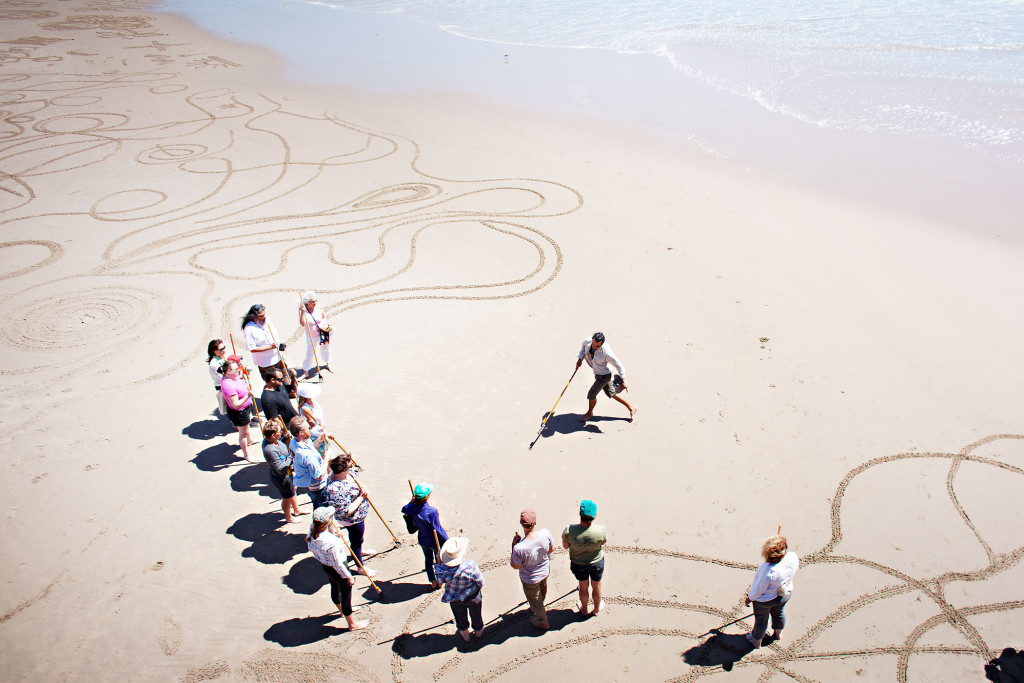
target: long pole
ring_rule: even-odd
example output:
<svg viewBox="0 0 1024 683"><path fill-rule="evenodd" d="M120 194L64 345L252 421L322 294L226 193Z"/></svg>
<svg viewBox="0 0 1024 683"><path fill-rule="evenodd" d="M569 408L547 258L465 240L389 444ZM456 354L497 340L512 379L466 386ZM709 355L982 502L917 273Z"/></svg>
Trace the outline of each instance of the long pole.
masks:
<svg viewBox="0 0 1024 683"><path fill-rule="evenodd" d="M363 489L360 482L353 476L360 491L371 507L380 519L393 538L395 544L399 543L397 537L393 532L390 527L379 512L375 505ZM331 435L330 440L334 442L340 449L351 457L351 456ZM352 461L355 464L354 458Z"/></svg>
<svg viewBox="0 0 1024 683"><path fill-rule="evenodd" d="M337 536L343 541L349 553L356 562L363 574L370 582L373 587L378 593L379 595L383 595L381 590L369 575L361 561L352 550L349 544L340 530L338 530Z"/></svg>
<svg viewBox="0 0 1024 683"><path fill-rule="evenodd" d="M255 398L249 376L248 372L240 362L240 366L243 376L245 376L248 389L253 398L253 403L252 405L254 409L260 429L262 435L263 423L258 408L255 404ZM229 332L229 338L231 342L233 354L237 356L237 353L233 339L233 335Z"/></svg>
<svg viewBox="0 0 1024 683"><path fill-rule="evenodd" d="M308 325L302 322L302 317L307 314L315 325L316 321L308 311L305 304L302 300L301 290L299 294L300 300L300 324L302 324L306 331L311 347L313 351L314 359L316 363L318 379L322 382L323 380L322 374L320 368L320 364L316 350L318 344L314 343L311 332L309 330Z"/></svg>
<svg viewBox="0 0 1024 683"><path fill-rule="evenodd" d="M579 366L577 366L559 396L552 408L544 418L538 431L538 440L548 421L553 414L565 392L568 388L579 369ZM529 446L532 450L533 443ZM536 443L537 439L533 441Z"/></svg>
<svg viewBox="0 0 1024 683"><path fill-rule="evenodd" d="M296 393L298 388L296 384L296 379L292 374L281 350L273 330L273 325L268 319L267 324L267 328L270 332L273 341L275 346L278 350L278 352L286 378L288 378Z"/></svg>

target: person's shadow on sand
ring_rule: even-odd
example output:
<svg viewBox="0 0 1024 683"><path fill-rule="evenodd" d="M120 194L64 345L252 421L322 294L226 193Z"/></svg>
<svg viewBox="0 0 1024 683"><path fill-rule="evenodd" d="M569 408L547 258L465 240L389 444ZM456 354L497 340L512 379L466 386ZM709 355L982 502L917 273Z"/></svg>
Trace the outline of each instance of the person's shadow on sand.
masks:
<svg viewBox="0 0 1024 683"><path fill-rule="evenodd" d="M337 612L321 616L289 619L273 625L264 634L265 640L277 643L283 647L295 647L310 644L337 635L347 633L348 628L340 628L330 625L330 622L342 619L341 615Z"/></svg>
<svg viewBox="0 0 1024 683"><path fill-rule="evenodd" d="M214 417L214 419L205 419L197 421L183 428L181 433L191 439L198 440L208 440L225 436L236 432L236 430L230 422L224 418Z"/></svg>
<svg viewBox="0 0 1024 683"><path fill-rule="evenodd" d="M276 487L272 485L269 472L269 465L261 463L251 467L238 468L229 479L232 490L238 492L256 492L259 496L280 499L279 493Z"/></svg>
<svg viewBox="0 0 1024 683"><path fill-rule="evenodd" d="M684 652L682 656L685 662L691 666L710 667L716 667L721 666L724 671L731 671L735 663L751 652L753 648L743 635L724 634L713 630L714 635L703 643Z"/></svg>
<svg viewBox="0 0 1024 683"><path fill-rule="evenodd" d="M320 562L313 557L307 557L292 565L287 575L282 578L282 583L296 593L304 595L313 595L328 583L325 572L322 570Z"/></svg>
<svg viewBox="0 0 1024 683"><path fill-rule="evenodd" d="M220 443L202 450L190 461L201 471L210 472L215 472L225 468L245 462L237 456L238 447L225 443Z"/></svg>
<svg viewBox="0 0 1024 683"><path fill-rule="evenodd" d="M549 438L557 434L569 434L582 431L586 431L592 433L603 433L598 425L591 423L595 420L585 423L579 421L580 414L556 414L550 418L533 443L535 443L540 437ZM547 415L547 412L541 419Z"/></svg>
<svg viewBox="0 0 1024 683"><path fill-rule="evenodd" d="M1011 647L1003 649L999 657L992 660L984 667L986 679L997 683L1024 683L1024 651L1018 651Z"/></svg>
<svg viewBox="0 0 1024 683"><path fill-rule="evenodd" d="M252 544L241 553L243 557L252 558L263 564L285 564L297 555L305 553L307 548L303 535L298 533L290 533L281 529L283 516L279 511L261 514L248 514L237 521L225 531L240 540L248 541Z"/></svg>
<svg viewBox="0 0 1024 683"><path fill-rule="evenodd" d="M365 599L386 603L400 603L415 599L433 591L428 584L420 583L399 583L392 580L381 579L379 575L374 577L374 581L381 590L379 594L369 583L362 594Z"/></svg>

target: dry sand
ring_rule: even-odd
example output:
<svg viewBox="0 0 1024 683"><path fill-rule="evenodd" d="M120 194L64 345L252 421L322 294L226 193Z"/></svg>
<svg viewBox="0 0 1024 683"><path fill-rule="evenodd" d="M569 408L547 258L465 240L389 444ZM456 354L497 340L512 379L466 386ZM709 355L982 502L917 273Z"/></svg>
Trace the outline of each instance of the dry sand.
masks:
<svg viewBox="0 0 1024 683"><path fill-rule="evenodd" d="M1024 624L1024 427L1021 423L1024 269L1020 252L960 230L805 190L611 126L544 120L455 94L384 96L284 82L274 54L216 39L132 0L5 1L0 4L2 350L3 438L12 467L4 500L0 662L5 680L257 680L261 681L600 680L978 680L987 661L1020 641ZM298 289L314 288L335 323L333 374L323 386L328 425L362 463L367 486L401 544L375 560L382 599L360 578L355 595L371 628L350 636L331 608L325 580L296 527L285 529L264 465L247 466L215 407L205 362L206 341L234 333L248 305L263 302L301 360L295 309ZM520 508L533 506L556 537L584 497L595 499L610 535L605 614L585 622L572 613L574 582L560 550L549 578L553 631L542 635L531 627L508 551ZM480 648L459 649L448 607L426 590L419 551L400 520L408 479L432 481L445 527L472 540L470 555L485 569L484 616L492 625ZM742 605L761 539L780 526L803 561L783 641L751 654L741 639L751 620L711 631L749 613ZM600 328L625 362L639 420L629 425L620 405L601 399L596 420L580 427L588 378L582 370L531 451L540 421L571 374L580 340ZM367 543L383 551L392 545L384 526L370 518Z"/></svg>

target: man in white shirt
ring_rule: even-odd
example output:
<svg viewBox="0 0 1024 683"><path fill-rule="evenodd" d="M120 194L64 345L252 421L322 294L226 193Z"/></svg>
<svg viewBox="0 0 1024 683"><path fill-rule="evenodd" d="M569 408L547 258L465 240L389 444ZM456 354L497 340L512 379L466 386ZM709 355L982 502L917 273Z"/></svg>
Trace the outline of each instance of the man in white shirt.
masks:
<svg viewBox="0 0 1024 683"><path fill-rule="evenodd" d="M597 394L603 390L606 395L624 405L630 412L629 422L632 422L637 410L619 394L628 390L623 366L610 347L605 344L605 337L602 332L597 332L588 340L583 340L576 365L578 369L585 360L595 373L595 380L588 393L589 407L587 413L579 418L581 422L585 422L593 417L593 412L597 402ZM613 377L609 364L613 366L617 372L617 376Z"/></svg>
<svg viewBox="0 0 1024 683"><path fill-rule="evenodd" d="M268 373L271 368L277 368L281 370L284 376L284 385L291 399L296 399L296 387L294 373L286 369L280 353L286 349L286 344L276 344L277 330L273 323L268 321L265 306L257 304L251 307L242 322L242 329L247 348L251 353L265 383L269 377Z"/></svg>

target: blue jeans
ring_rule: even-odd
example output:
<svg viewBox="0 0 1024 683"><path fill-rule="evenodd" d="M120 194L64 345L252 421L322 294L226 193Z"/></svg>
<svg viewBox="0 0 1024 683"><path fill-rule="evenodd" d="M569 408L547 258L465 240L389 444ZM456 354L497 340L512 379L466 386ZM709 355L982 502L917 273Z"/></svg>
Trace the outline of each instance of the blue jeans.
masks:
<svg viewBox="0 0 1024 683"><path fill-rule="evenodd" d="M786 602L779 596L772 600L764 602L753 601L754 625L750 636L756 640L762 639L766 632L770 615L773 630L780 631L784 629L786 620L784 611Z"/></svg>
<svg viewBox="0 0 1024 683"><path fill-rule="evenodd" d="M425 559L425 569L428 580L432 583L436 582L436 578L434 570L434 565L436 561L436 549L432 547L420 546Z"/></svg>
<svg viewBox="0 0 1024 683"><path fill-rule="evenodd" d="M326 491L326 487L317 490L307 489L307 493L312 503L314 510L321 507L329 507Z"/></svg>

